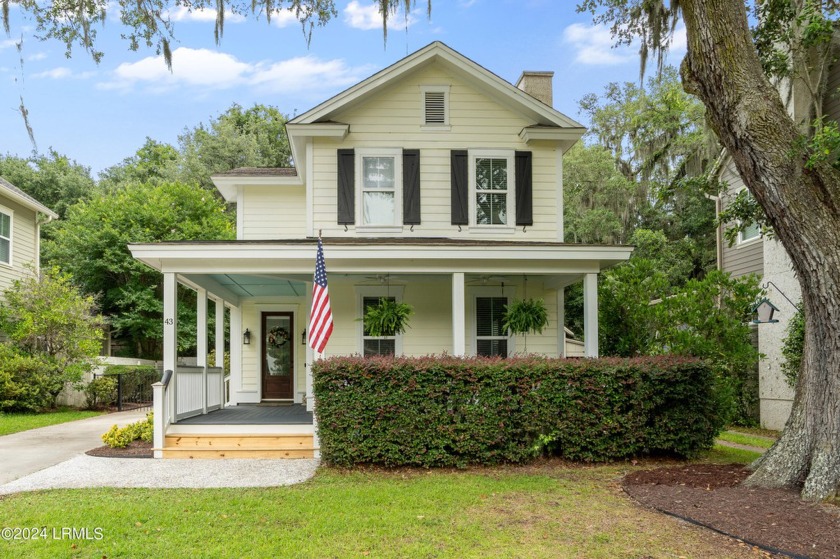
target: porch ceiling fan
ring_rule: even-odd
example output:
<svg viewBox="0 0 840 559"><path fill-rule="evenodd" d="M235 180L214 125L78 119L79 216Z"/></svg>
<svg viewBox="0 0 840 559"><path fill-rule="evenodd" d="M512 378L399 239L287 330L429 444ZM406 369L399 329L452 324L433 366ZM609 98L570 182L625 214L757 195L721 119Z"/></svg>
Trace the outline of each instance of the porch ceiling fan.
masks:
<svg viewBox="0 0 840 559"><path fill-rule="evenodd" d="M510 279L506 276L486 274L488 275L481 275L468 280L464 283L467 285L474 286L498 286L505 283L509 283Z"/></svg>

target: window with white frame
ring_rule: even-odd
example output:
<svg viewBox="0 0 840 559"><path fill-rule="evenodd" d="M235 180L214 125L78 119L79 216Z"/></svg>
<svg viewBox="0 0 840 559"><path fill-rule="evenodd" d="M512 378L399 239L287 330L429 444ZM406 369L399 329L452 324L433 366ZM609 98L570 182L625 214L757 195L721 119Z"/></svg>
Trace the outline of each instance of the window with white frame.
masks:
<svg viewBox="0 0 840 559"><path fill-rule="evenodd" d="M514 158L514 153L510 151L495 150L497 151L470 151L470 200L471 224L479 226L507 226L513 224L514 212L514 183L515 179Z"/></svg>
<svg viewBox="0 0 840 559"><path fill-rule="evenodd" d="M357 223L363 226L396 226L401 223L402 209L402 149L382 149L378 150L356 149L358 161L357 167L359 175L357 179L359 198L358 205L360 214Z"/></svg>
<svg viewBox="0 0 840 559"><path fill-rule="evenodd" d="M476 356L493 356L508 357L508 339L503 327L503 317L508 301L507 296L478 296L475 300L475 316L476 334L475 338Z"/></svg>
<svg viewBox="0 0 840 559"><path fill-rule="evenodd" d="M750 241L759 237L761 233L761 226L757 223L752 223L739 231L738 236L738 244ZM751 195L745 188L738 192L738 196L745 195L748 199L752 199Z"/></svg>
<svg viewBox="0 0 840 559"><path fill-rule="evenodd" d="M362 353L365 357L378 355L382 356L395 355L396 351L397 336L371 336L363 324L362 329ZM384 295L379 296L368 295L362 297L362 317L366 313L369 308L378 305L381 299L385 299L393 302L396 301L396 297Z"/></svg>
<svg viewBox="0 0 840 559"><path fill-rule="evenodd" d="M12 261L12 213L3 209L0 209L0 263L11 265Z"/></svg>

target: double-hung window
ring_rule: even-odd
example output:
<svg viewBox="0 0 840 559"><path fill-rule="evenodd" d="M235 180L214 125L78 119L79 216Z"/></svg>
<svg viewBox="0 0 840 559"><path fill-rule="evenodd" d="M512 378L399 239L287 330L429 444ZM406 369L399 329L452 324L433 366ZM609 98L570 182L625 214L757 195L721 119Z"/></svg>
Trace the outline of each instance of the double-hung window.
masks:
<svg viewBox="0 0 840 559"><path fill-rule="evenodd" d="M509 299L504 296L480 296L475 298L476 352L477 356L494 356L507 357L509 340L503 328L503 315Z"/></svg>
<svg viewBox="0 0 840 559"><path fill-rule="evenodd" d="M12 213L0 207L0 264L12 265Z"/></svg>
<svg viewBox="0 0 840 559"><path fill-rule="evenodd" d="M360 212L358 223L363 226L378 227L391 227L400 225L402 221L402 149L357 149L358 165L359 204Z"/></svg>
<svg viewBox="0 0 840 559"><path fill-rule="evenodd" d="M402 302L402 297L404 286L398 285L394 286L356 286L356 292L358 304L359 321L358 332L360 337L359 350L363 356L375 356L398 355L402 353L402 335L388 336L372 336L364 327L362 319L369 308L378 305L382 298L392 302Z"/></svg>
<svg viewBox="0 0 840 559"><path fill-rule="evenodd" d="M739 244L748 242L759 237L761 233L761 226L757 223L753 222L739 231L738 236L738 242ZM752 199L751 194L746 189L742 189L737 196Z"/></svg>
<svg viewBox="0 0 840 559"><path fill-rule="evenodd" d="M514 155L512 151L494 150L496 151L470 151L470 201L471 225L482 226L496 226L501 227L513 225L514 211L515 174L514 169Z"/></svg>

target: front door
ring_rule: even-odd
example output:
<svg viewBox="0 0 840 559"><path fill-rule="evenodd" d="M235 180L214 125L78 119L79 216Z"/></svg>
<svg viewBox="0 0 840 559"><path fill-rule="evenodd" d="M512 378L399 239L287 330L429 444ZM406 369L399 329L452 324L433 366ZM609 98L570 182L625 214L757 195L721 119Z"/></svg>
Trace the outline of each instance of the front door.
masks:
<svg viewBox="0 0 840 559"><path fill-rule="evenodd" d="M293 399L294 360L293 349L293 312L262 312L262 400Z"/></svg>

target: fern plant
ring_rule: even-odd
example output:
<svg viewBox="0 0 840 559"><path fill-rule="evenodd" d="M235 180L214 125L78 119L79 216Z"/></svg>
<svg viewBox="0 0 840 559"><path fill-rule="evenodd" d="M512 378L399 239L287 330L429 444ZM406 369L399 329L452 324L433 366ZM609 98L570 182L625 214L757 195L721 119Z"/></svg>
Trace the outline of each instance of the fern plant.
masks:
<svg viewBox="0 0 840 559"><path fill-rule="evenodd" d="M548 323L547 309L543 299L523 299L511 303L507 306L502 319L502 326L508 333L525 335L529 333L541 333Z"/></svg>
<svg viewBox="0 0 840 559"><path fill-rule="evenodd" d="M413 314L413 309L410 305L382 297L379 301L377 305L373 305L367 308L363 317L363 321L364 329L367 335L376 337L387 336L393 336L404 333L408 326L408 320L411 314Z"/></svg>

